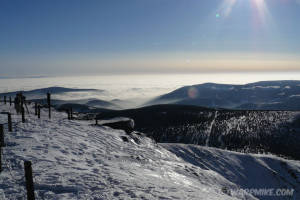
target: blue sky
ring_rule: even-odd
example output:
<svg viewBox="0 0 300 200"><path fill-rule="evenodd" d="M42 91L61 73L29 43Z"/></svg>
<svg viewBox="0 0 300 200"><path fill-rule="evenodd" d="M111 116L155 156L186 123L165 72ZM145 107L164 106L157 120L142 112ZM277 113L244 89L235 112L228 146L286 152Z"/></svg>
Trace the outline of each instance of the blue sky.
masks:
<svg viewBox="0 0 300 200"><path fill-rule="evenodd" d="M125 0L50 0L46 1L34 0L0 0L0 67L3 75L46 75L69 74L122 73L176 73L254 71L300 71L300 0Z"/></svg>

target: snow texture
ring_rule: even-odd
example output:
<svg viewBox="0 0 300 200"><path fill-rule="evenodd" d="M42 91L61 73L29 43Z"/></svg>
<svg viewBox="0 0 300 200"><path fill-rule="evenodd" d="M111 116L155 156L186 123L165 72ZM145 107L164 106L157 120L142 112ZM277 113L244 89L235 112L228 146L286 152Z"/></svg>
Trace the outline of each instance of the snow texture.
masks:
<svg viewBox="0 0 300 200"><path fill-rule="evenodd" d="M129 135L120 130L114 130L108 127L94 126L91 121L68 121L65 113L53 111L51 120L47 119L47 109L41 112L42 120L31 114L26 116L26 123L21 123L20 116L14 113L13 107L1 104L0 111L11 111L13 121L13 132L7 133L7 115L0 115L0 121L5 127L5 141L6 147L3 148L3 171L0 175L0 199L21 200L26 199L23 161L28 160L32 162L36 199L54 200L63 199L82 199L86 200L115 199L206 199L213 200L228 199L259 199L249 194L229 194L224 191L247 187L294 187L297 191L294 198L299 197L299 179L300 163L296 161L291 161L280 159L274 156L268 156L248 155L210 148L191 145L163 144L156 144L149 138L138 132ZM294 176L288 174L291 169ZM31 112L33 112L33 107L28 107Z"/></svg>

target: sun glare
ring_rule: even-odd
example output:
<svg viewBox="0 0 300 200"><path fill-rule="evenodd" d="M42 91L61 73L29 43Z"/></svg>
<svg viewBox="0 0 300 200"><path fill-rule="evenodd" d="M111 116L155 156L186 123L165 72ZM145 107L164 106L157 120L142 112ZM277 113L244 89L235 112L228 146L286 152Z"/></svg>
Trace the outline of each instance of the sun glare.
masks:
<svg viewBox="0 0 300 200"><path fill-rule="evenodd" d="M267 18L271 19L269 13L266 2L265 0L245 0L241 1L235 0L223 0L222 3L217 10L216 18L224 18L228 17L232 14L233 10L238 8L238 4L241 3L246 3L251 7L252 11L253 19L255 19L255 23L260 24L265 24L267 19Z"/></svg>
<svg viewBox="0 0 300 200"><path fill-rule="evenodd" d="M236 0L223 0L222 4L221 5L218 10L219 10L223 13L221 14L226 17L230 15L235 5L236 5L238 1ZM257 8L258 9L264 9L266 6L265 0L248 0L251 4L253 6Z"/></svg>
<svg viewBox="0 0 300 200"><path fill-rule="evenodd" d="M260 5L258 4L263 4L264 2L264 0L251 0L253 1L257 4Z"/></svg>
<svg viewBox="0 0 300 200"><path fill-rule="evenodd" d="M252 4L253 4L259 9L261 9L265 7L266 5L264 0L252 0Z"/></svg>

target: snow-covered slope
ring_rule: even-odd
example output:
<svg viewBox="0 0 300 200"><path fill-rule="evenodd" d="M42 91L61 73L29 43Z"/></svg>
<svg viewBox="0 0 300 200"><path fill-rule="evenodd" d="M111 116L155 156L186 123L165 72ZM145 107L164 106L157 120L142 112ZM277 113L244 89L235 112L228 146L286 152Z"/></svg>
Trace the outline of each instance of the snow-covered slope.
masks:
<svg viewBox="0 0 300 200"><path fill-rule="evenodd" d="M294 195L293 197L281 195L277 197L273 196L258 196L259 199L300 199L300 174L299 161L289 161L272 155L268 155L246 154L229 151L213 148L209 148L196 145L170 144L160 144L187 162L204 169L213 171L221 175L228 180L244 189L274 189L274 194L277 189L287 188L294 188Z"/></svg>
<svg viewBox="0 0 300 200"><path fill-rule="evenodd" d="M299 180L300 162L283 160L275 157L239 154L210 148L168 144L164 145L156 144L150 139L139 133L128 135L123 131L106 127L94 126L88 121L68 121L66 114L53 111L52 120L47 119L46 110L42 112L42 119L38 119L32 114L28 116L25 124L21 123L20 116L15 115L12 107L1 105L0 111L11 111L13 115L13 133L7 133L7 115L0 115L0 123L5 123L5 141L6 145L3 149L3 171L0 175L0 199L26 199L26 193L24 183L24 177L23 160L32 160L36 195L37 199L164 199L257 199L249 194L230 194L226 191L254 185L267 188L281 186L293 187L299 191ZM285 169L292 169L296 178L290 175ZM255 180L254 175L259 175ZM277 175L270 173L274 171ZM195 148L192 153L191 148Z"/></svg>

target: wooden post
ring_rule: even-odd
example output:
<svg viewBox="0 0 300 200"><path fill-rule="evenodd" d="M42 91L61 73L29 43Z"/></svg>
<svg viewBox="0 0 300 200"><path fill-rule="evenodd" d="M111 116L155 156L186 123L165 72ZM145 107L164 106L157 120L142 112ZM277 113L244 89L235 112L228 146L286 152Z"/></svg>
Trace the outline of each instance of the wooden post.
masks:
<svg viewBox="0 0 300 200"><path fill-rule="evenodd" d="M98 119L96 119L96 125L98 125Z"/></svg>
<svg viewBox="0 0 300 200"><path fill-rule="evenodd" d="M5 146L4 141L4 129L3 124L0 124L0 146L3 147Z"/></svg>
<svg viewBox="0 0 300 200"><path fill-rule="evenodd" d="M73 110L71 106L70 111L70 119L73 120Z"/></svg>
<svg viewBox="0 0 300 200"><path fill-rule="evenodd" d="M2 147L0 145L0 174L2 171Z"/></svg>
<svg viewBox="0 0 300 200"><path fill-rule="evenodd" d="M11 96L9 97L10 107L12 105L12 101Z"/></svg>
<svg viewBox="0 0 300 200"><path fill-rule="evenodd" d="M49 110L49 119L51 119L51 95L48 91L47 95L47 99Z"/></svg>
<svg viewBox="0 0 300 200"><path fill-rule="evenodd" d="M22 123L25 123L25 111L23 106L21 107L22 117Z"/></svg>
<svg viewBox="0 0 300 200"><path fill-rule="evenodd" d="M8 113L8 131L11 132L12 132L12 122L11 113Z"/></svg>
<svg viewBox="0 0 300 200"><path fill-rule="evenodd" d="M22 108L24 104L24 103L23 99L24 101L22 91L20 94L21 100L20 98L21 103L20 101L21 105Z"/></svg>
<svg viewBox="0 0 300 200"><path fill-rule="evenodd" d="M38 105L38 117L40 120L40 105Z"/></svg>
<svg viewBox="0 0 300 200"><path fill-rule="evenodd" d="M71 110L67 109L68 120L70 120L70 111Z"/></svg>
<svg viewBox="0 0 300 200"><path fill-rule="evenodd" d="M29 161L24 161L24 166L25 174L26 184L27 196L27 200L35 200L34 188L33 179L31 162Z"/></svg>
<svg viewBox="0 0 300 200"><path fill-rule="evenodd" d="M6 96L4 96L4 104L6 104Z"/></svg>

